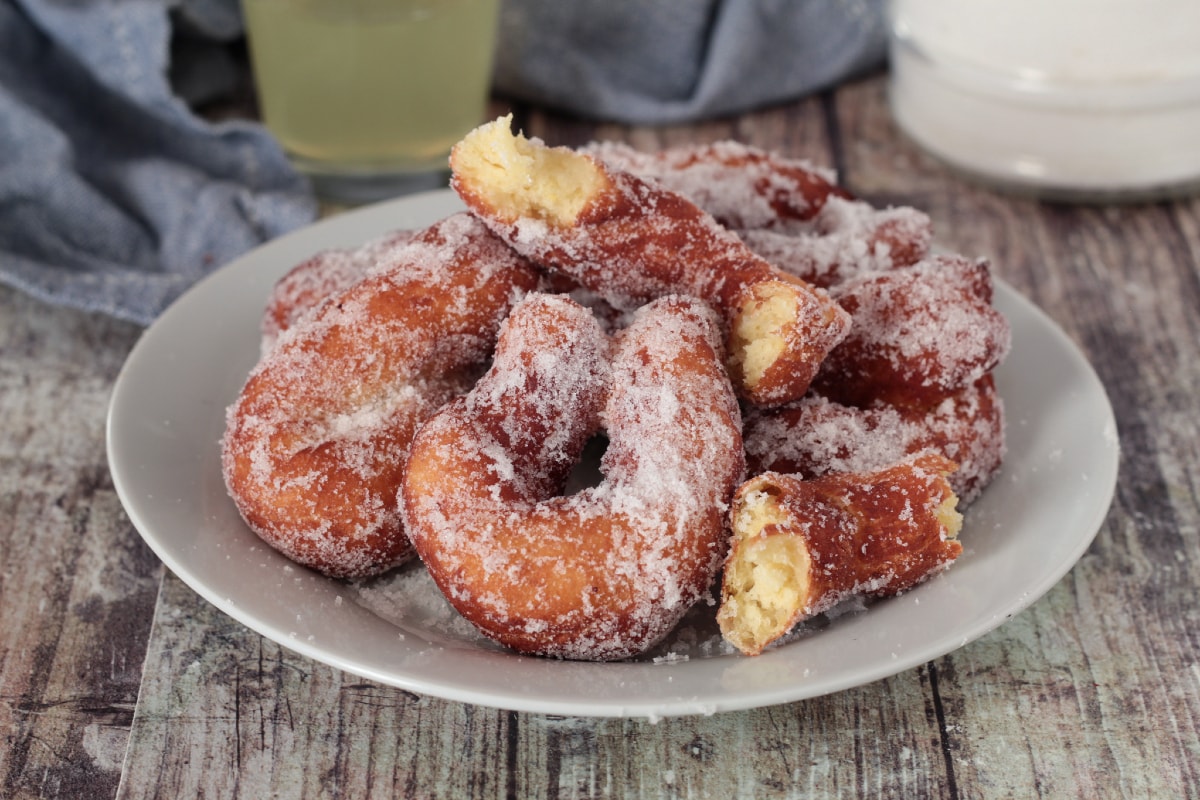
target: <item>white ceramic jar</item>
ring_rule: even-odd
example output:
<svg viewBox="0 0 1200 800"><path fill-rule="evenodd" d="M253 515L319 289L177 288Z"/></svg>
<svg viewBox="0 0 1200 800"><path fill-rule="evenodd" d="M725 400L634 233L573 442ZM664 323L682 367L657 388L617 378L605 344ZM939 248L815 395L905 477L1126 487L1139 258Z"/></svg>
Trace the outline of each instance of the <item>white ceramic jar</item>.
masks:
<svg viewBox="0 0 1200 800"><path fill-rule="evenodd" d="M1182 193L1200 188L1200 0L891 0L889 11L892 28L890 102L898 125L926 150L952 166L992 182L1031 189L1045 195L1074 199L1145 198Z"/></svg>

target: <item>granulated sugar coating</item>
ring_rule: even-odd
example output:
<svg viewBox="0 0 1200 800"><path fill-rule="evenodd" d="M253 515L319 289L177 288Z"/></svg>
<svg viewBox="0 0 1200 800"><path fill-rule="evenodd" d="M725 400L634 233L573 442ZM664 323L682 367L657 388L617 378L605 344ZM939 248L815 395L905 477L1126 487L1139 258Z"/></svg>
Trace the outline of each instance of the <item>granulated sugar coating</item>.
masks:
<svg viewBox="0 0 1200 800"><path fill-rule="evenodd" d="M399 248L387 249L366 277L282 333L272 351L255 367L235 404L228 411L222 466L229 491L247 523L267 542L295 560L330 575L344 577L377 574L405 561L413 553L402 529L396 499L408 445L417 426L446 401L469 388L475 373L490 353L499 324L520 295L536 286L537 272L467 214L457 215L438 223Z"/></svg>
<svg viewBox="0 0 1200 800"><path fill-rule="evenodd" d="M264 356L273 346L281 333L321 305L363 278L369 270L393 261L393 254L416 236L417 231L397 230L356 248L321 251L293 268L274 285L261 323L262 337L261 351Z"/></svg>
<svg viewBox="0 0 1200 800"><path fill-rule="evenodd" d="M848 197L847 193L836 185L836 175L805 160L788 158L735 141L722 141L710 144L682 145L655 153L645 153L619 142L595 142L580 150L602 160L608 167L654 181L668 190L684 195L726 227L734 230L763 229L798 232L805 229L804 222L815 217L829 200Z"/></svg>
<svg viewBox="0 0 1200 800"><path fill-rule="evenodd" d="M616 170L632 173L688 198L723 226L737 233L751 250L785 272L824 288L862 274L912 265L927 256L933 239L929 216L909 206L881 209L853 198L835 183L835 173L800 159L791 159L737 142L723 141L705 145L684 145L649 154L618 142L595 142L581 149Z"/></svg>
<svg viewBox="0 0 1200 800"><path fill-rule="evenodd" d="M824 396L851 405L863 406L882 401L900 405L929 407L983 377L1005 358L1011 346L1011 333L1006 319L994 308L991 275L987 263L954 256L936 256L911 267L866 275L831 288L831 292L854 321L850 335L828 355L813 385Z"/></svg>
<svg viewBox="0 0 1200 800"><path fill-rule="evenodd" d="M723 556L726 502L744 472L739 412L720 357L717 322L706 306L694 300L667 296L643 308L612 345L588 310L561 296L532 295L516 307L502 331L493 365L467 396L451 403L424 425L414 442L404 486L405 517L417 551L450 602L487 635L519 651L575 659L619 659L640 653L666 635L709 587ZM600 464L605 479L570 496L555 495L588 439L601 427L610 441Z"/></svg>
<svg viewBox="0 0 1200 800"><path fill-rule="evenodd" d="M745 422L745 446L750 474L775 471L811 478L833 473L874 471L931 448L955 461L958 466L948 480L964 506L973 501L999 470L1005 453L1003 404L990 374L930 408L909 408L880 404L864 409L843 405L814 394L780 409L756 411Z"/></svg>
<svg viewBox="0 0 1200 800"><path fill-rule="evenodd" d="M784 271L816 286L827 288L866 274L910 266L927 257L933 240L929 217L910 207L878 209L865 202L831 197L812 220L787 233L766 229L739 230L738 234L751 250Z"/></svg>

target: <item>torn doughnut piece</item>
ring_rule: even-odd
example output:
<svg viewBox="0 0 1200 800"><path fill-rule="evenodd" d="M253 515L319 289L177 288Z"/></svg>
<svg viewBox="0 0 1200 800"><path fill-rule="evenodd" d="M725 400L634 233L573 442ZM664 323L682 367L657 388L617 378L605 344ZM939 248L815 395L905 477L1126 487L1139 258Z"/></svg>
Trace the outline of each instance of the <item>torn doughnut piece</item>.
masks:
<svg viewBox="0 0 1200 800"><path fill-rule="evenodd" d="M721 361L717 322L711 310L694 298L664 297L641 309L611 344L589 311L565 297L534 294L518 305L503 326L492 367L467 395L447 405L423 426L415 439L403 488L403 507L409 532L425 566L451 604L485 635L517 651L569 659L610 660L635 656L659 641L709 589L725 553L727 503L745 471L737 402ZM601 461L602 482L568 495L560 494L568 473L591 435L603 427L609 441Z"/></svg>
<svg viewBox="0 0 1200 800"><path fill-rule="evenodd" d="M742 395L754 404L777 405L802 396L828 352L848 334L850 318L825 292L775 268L687 198L630 173L611 170L596 158L565 148L553 148L511 132L509 117L478 127L455 146L451 156L452 186L468 206L517 251L546 267L566 274L620 310L631 310L665 294L687 294L710 303L723 317L730 370Z"/></svg>
<svg viewBox="0 0 1200 800"><path fill-rule="evenodd" d="M725 639L746 655L756 655L793 629L800 621L824 612L851 596L878 598L901 593L949 566L963 551L956 538L963 519L956 508L957 500L945 477L954 470L954 463L937 454L926 453L871 473L843 473L810 480L771 472L753 478L737 489L731 513L732 547L724 569L718 624Z"/></svg>

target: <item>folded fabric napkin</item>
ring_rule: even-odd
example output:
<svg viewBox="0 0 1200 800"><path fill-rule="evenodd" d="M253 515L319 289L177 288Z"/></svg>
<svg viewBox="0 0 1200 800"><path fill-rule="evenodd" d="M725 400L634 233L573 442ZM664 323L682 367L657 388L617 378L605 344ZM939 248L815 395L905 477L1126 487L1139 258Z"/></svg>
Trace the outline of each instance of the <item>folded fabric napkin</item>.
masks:
<svg viewBox="0 0 1200 800"><path fill-rule="evenodd" d="M547 0L504 0L495 78L496 88L513 96L594 118L642 124L674 123L735 113L819 91L885 63L887 38L882 0Z"/></svg>
<svg viewBox="0 0 1200 800"><path fill-rule="evenodd" d="M235 122L212 125L198 118L173 91L167 70L172 24L181 24L164 2L36 0L0 0L0 280L44 299L147 324L197 279L261 242L314 219L317 208L306 182L290 168L278 144L258 125Z"/></svg>
<svg viewBox="0 0 1200 800"><path fill-rule="evenodd" d="M0 0L0 280L43 299L148 324L196 280L258 244L312 220L318 210L309 185L287 162L277 142L259 125L244 121L212 123L198 116L192 105L236 84L235 67L219 55L243 33L237 0ZM882 63L885 41L880 0L503 0L495 78L496 89L512 97L595 118L642 124L669 123L727 114L813 92Z"/></svg>

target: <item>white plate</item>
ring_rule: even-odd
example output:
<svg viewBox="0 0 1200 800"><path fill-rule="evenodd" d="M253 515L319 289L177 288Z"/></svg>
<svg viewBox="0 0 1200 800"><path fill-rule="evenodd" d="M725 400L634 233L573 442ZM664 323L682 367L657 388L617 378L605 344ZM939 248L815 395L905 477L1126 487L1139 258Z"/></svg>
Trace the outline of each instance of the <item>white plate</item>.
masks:
<svg viewBox="0 0 1200 800"><path fill-rule="evenodd" d="M1083 554L1105 517L1115 486L1119 445L1113 413L1102 386L1081 353L1047 317L1001 282L997 287L997 306L1009 317L1015 334L1012 354L997 374L1009 421L1007 466L969 511L961 536L966 551L950 570L905 595L810 625L799 637L754 659L735 654L712 636L711 608L701 608L668 643L643 660L619 663L574 663L519 656L483 641L448 609L418 565L364 585L331 580L293 564L267 547L245 526L225 491L218 459L225 412L258 356L260 316L271 285L288 269L320 248L356 245L391 229L423 226L462 207L452 192L442 191L393 201L331 218L262 246L203 280L165 312L134 347L114 387L108 422L108 457L116 489L135 527L168 567L208 601L255 631L301 654L375 681L447 699L515 710L569 715L658 717L760 707L825 694L890 676L952 651L1002 624L1047 592Z"/></svg>

